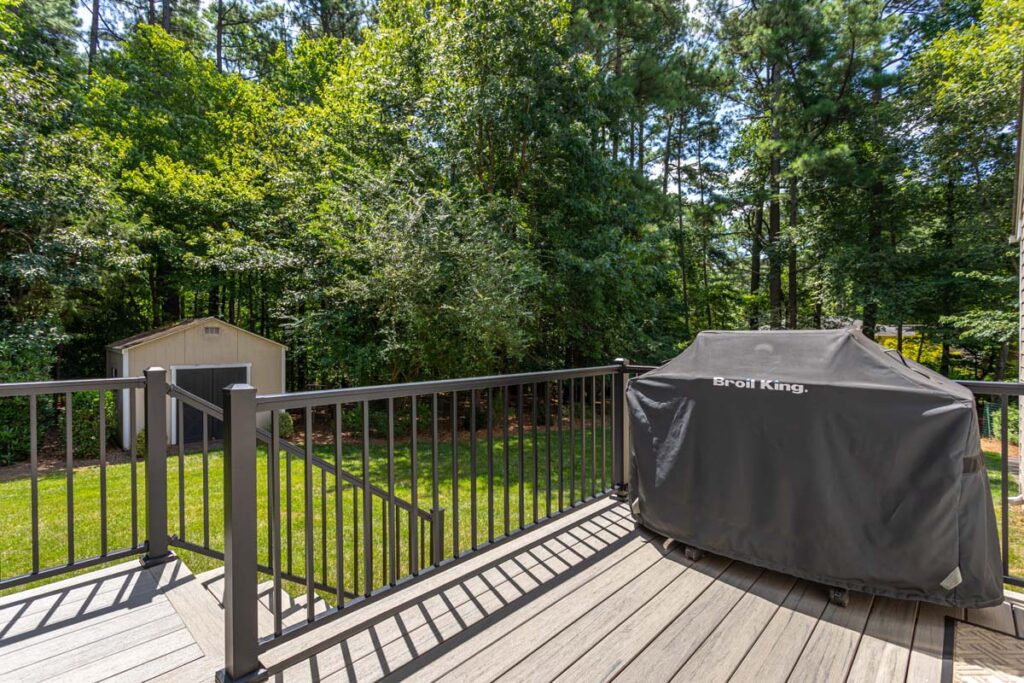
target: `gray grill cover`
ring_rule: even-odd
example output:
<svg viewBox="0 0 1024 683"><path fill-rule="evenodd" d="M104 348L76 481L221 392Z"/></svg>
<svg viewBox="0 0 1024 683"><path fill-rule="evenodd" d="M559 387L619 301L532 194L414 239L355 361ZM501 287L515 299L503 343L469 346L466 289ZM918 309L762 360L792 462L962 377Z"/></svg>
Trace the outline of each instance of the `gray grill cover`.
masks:
<svg viewBox="0 0 1024 683"><path fill-rule="evenodd" d="M640 522L656 532L713 553L826 584L876 594L967 607L991 606L1002 601L1002 574L993 506L981 450L974 398L969 390L922 366L889 354L856 329L819 331L703 332L684 353L661 367L631 380L627 389L633 453L629 496Z"/></svg>

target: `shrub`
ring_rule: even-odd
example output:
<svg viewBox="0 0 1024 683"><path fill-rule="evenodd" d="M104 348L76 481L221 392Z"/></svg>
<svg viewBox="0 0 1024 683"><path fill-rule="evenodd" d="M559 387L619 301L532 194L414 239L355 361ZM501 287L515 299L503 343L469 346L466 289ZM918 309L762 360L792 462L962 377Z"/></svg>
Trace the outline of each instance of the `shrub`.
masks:
<svg viewBox="0 0 1024 683"><path fill-rule="evenodd" d="M138 458L145 459L147 454L146 437L146 429L143 427L137 434L135 439L136 451Z"/></svg>
<svg viewBox="0 0 1024 683"><path fill-rule="evenodd" d="M0 323L0 382L40 381L50 379L51 370L56 360L56 347L64 338L58 324L44 320L22 324ZM24 397L0 399L0 465L27 458L30 452L29 399ZM56 413L50 396L41 396L37 401L37 423L39 439L53 425Z"/></svg>
<svg viewBox="0 0 1024 683"><path fill-rule="evenodd" d="M278 420L279 436L284 439L288 439L292 437L294 433L294 420L291 414L286 411L282 411L278 413Z"/></svg>
<svg viewBox="0 0 1024 683"><path fill-rule="evenodd" d="M73 393L72 400L72 436L73 452L76 457L90 459L99 457L100 447L99 418L99 392L91 391ZM115 392L107 390L105 400L105 426L104 443L108 446L116 436ZM59 427L62 443L65 435L66 413L69 407L66 406L59 419Z"/></svg>

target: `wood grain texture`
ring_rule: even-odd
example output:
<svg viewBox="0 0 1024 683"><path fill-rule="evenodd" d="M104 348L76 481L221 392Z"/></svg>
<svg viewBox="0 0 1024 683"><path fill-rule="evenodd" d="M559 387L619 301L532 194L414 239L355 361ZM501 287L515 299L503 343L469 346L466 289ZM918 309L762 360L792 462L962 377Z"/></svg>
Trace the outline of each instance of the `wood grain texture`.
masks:
<svg viewBox="0 0 1024 683"><path fill-rule="evenodd" d="M764 570L742 563L732 563L695 601L672 622L649 644L637 653L630 663L619 674L616 680L629 681L670 681L746 593Z"/></svg>
<svg viewBox="0 0 1024 683"><path fill-rule="evenodd" d="M794 578L773 572L766 571L688 661L673 680L698 680L707 682L728 681L751 647L786 599L796 582Z"/></svg>
<svg viewBox="0 0 1024 683"><path fill-rule="evenodd" d="M929 603L921 603L917 618L906 678L907 683L933 683L940 680L942 671L945 630L945 621L948 613L947 609Z"/></svg>
<svg viewBox="0 0 1024 683"><path fill-rule="evenodd" d="M880 597L874 599L874 604L856 653L854 661L847 679L848 683L885 683L905 678L913 639L918 606L917 602Z"/></svg>
<svg viewBox="0 0 1024 683"><path fill-rule="evenodd" d="M795 681L841 681L845 679L849 671L871 610L873 598L867 594L851 592L848 606L842 607L831 603L826 607L789 678Z"/></svg>

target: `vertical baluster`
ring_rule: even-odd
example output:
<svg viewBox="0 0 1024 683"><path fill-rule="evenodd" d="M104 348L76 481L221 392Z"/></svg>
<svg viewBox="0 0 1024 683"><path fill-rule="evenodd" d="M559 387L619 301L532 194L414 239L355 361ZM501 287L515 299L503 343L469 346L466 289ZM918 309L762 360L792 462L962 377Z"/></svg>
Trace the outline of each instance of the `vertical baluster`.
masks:
<svg viewBox="0 0 1024 683"><path fill-rule="evenodd" d="M395 446L394 423L394 400L390 398L387 400L388 448L388 487L387 512L389 541L387 562L389 570L388 580L392 586L397 582L398 554L398 537L396 529L395 492Z"/></svg>
<svg viewBox="0 0 1024 683"><path fill-rule="evenodd" d="M458 435L459 431L458 418L458 392L453 390L452 395L451 421L452 441L452 464L451 473L452 477L453 541L453 557L459 557L460 553L459 534L459 503L458 499L459 487Z"/></svg>
<svg viewBox="0 0 1024 683"><path fill-rule="evenodd" d="M588 495L587 490L587 483L590 472L588 460L586 418L587 402L587 384L585 376L579 379L579 420L580 442L580 480L579 501L582 502L587 499Z"/></svg>
<svg viewBox="0 0 1024 683"><path fill-rule="evenodd" d="M509 450L509 396L508 398L509 386L502 387L503 403L503 477L504 482L503 491L503 525L504 534L508 535L510 531L510 514L509 505L510 501L509 478L510 473Z"/></svg>
<svg viewBox="0 0 1024 683"><path fill-rule="evenodd" d="M282 564L281 531L281 464L280 421L278 411L271 411L271 442L268 446L268 498L270 506L269 522L270 538L270 555L273 580L273 589L271 593L271 609L274 620L274 635L280 635L282 628Z"/></svg>
<svg viewBox="0 0 1024 683"><path fill-rule="evenodd" d="M531 391L531 430L532 438L531 451L532 455L533 507L533 520L535 524L538 520L539 516L538 491L538 457L539 453L538 434L538 417L539 383L533 383Z"/></svg>
<svg viewBox="0 0 1024 683"><path fill-rule="evenodd" d="M343 430L342 420L343 415L341 402L334 405L335 421L335 461L334 465L335 505L335 531L336 589L336 604L339 609L344 606L343 571L344 566L343 547L342 476Z"/></svg>
<svg viewBox="0 0 1024 683"><path fill-rule="evenodd" d="M107 495L107 468L106 445L106 414L105 405L106 391L101 388L98 393L99 449L100 501L100 518L101 556L107 555L108 551Z"/></svg>
<svg viewBox="0 0 1024 683"><path fill-rule="evenodd" d="M517 388L517 431L519 451L519 464L518 483L519 505L519 529L524 528L526 523L525 520L525 452L523 419L524 415L523 410L524 405L523 398L523 393L525 389L525 385L520 384ZM534 481L534 491L536 491L536 481ZM537 460L534 457L534 466ZM534 470L536 473L536 466Z"/></svg>
<svg viewBox="0 0 1024 683"><path fill-rule="evenodd" d="M597 492L596 487L597 478L596 474L597 458L597 422L596 375L591 378L591 419L590 423L591 447L591 464L590 473L591 497L595 496Z"/></svg>
<svg viewBox="0 0 1024 683"><path fill-rule="evenodd" d="M419 570L418 539L418 527L414 522L413 514L419 511L418 484L419 471L418 466L418 427L417 396L413 395L411 399L411 451L410 455L411 477L411 507L409 525L409 547L410 573L418 574Z"/></svg>
<svg viewBox="0 0 1024 683"><path fill-rule="evenodd" d="M284 451L284 462L285 484L283 494L285 502L285 522L286 544L286 573L294 575L293 566L292 499L292 468L291 463L292 457L290 449L286 448Z"/></svg>
<svg viewBox="0 0 1024 683"><path fill-rule="evenodd" d="M74 562L75 550L74 506L73 437L72 433L73 427L73 404L71 392L65 392L65 439L66 451L65 455L66 475L66 493L68 538L67 551L67 564L71 566Z"/></svg>
<svg viewBox="0 0 1024 683"><path fill-rule="evenodd" d="M1008 413L1009 395L1004 393L1001 398L1000 414L1001 422L1001 480L1001 532L1003 575L1009 575L1009 491L1008 487L1009 479L1008 434Z"/></svg>
<svg viewBox="0 0 1024 683"><path fill-rule="evenodd" d="M352 553L353 561L353 595L357 595L360 589L360 570L361 566L360 557L360 529L362 528L359 522L359 499L357 487L353 483L352 488L352 519L353 541Z"/></svg>
<svg viewBox="0 0 1024 683"><path fill-rule="evenodd" d="M307 621L312 621L314 617L314 530L313 491L313 444L312 411L310 406L306 406L304 410L305 443L304 462L304 561L306 592Z"/></svg>
<svg viewBox="0 0 1024 683"><path fill-rule="evenodd" d="M489 387L487 391L487 491L488 517L488 541L493 543L494 537L494 488L493 490L494 468L493 437L493 390Z"/></svg>
<svg viewBox="0 0 1024 683"><path fill-rule="evenodd" d="M176 412L178 471L178 513L179 537L183 542L186 538L185 525L185 482L184 471L185 467L184 462L184 430L183 426L184 404L182 400L178 399L175 401L177 409Z"/></svg>
<svg viewBox="0 0 1024 683"><path fill-rule="evenodd" d="M210 534L209 485L209 424L210 416L203 410L202 415L203 426L202 433L202 471L203 511L203 542L204 548L210 549ZM276 413L272 416L276 417Z"/></svg>
<svg viewBox="0 0 1024 683"><path fill-rule="evenodd" d="M325 468L320 467L321 505L321 531L320 535L321 547L321 555L320 559L321 565L321 583L325 585L328 583L327 572L328 559L327 552L327 491L326 487L327 479L327 472Z"/></svg>
<svg viewBox="0 0 1024 683"><path fill-rule="evenodd" d="M32 573L39 573L39 520L38 497L38 455L37 412L37 397L34 393L29 398L30 444L30 468L32 543Z"/></svg>
<svg viewBox="0 0 1024 683"><path fill-rule="evenodd" d="M563 396L562 381L558 380L556 384L557 418L558 456L558 477L559 481L558 500L558 511L564 510L564 461L563 438Z"/></svg>
<svg viewBox="0 0 1024 683"><path fill-rule="evenodd" d="M381 553L382 562L381 567L381 585L388 584L389 574L388 568L389 560L389 552L390 548L389 541L388 524L389 512L387 502L387 498L383 497L380 504L381 516L381 532L382 536Z"/></svg>
<svg viewBox="0 0 1024 683"><path fill-rule="evenodd" d="M569 378L569 417L569 457L570 479L569 506L571 507L575 504L576 466L575 457L576 453L575 434L575 378Z"/></svg>
<svg viewBox="0 0 1024 683"><path fill-rule="evenodd" d="M419 565L417 568L417 572L423 569L427 556L425 545L425 540L426 536L425 529L425 522L423 518L419 516L418 520L419 532Z"/></svg>
<svg viewBox="0 0 1024 683"><path fill-rule="evenodd" d="M606 403L607 387L607 375L601 375L601 401L600 399L601 408L601 491L607 491L607 455L606 451L607 443L607 407Z"/></svg>
<svg viewBox="0 0 1024 683"><path fill-rule="evenodd" d="M477 462L476 433L476 426L477 392L474 388L470 393L470 460L471 508L470 512L471 516L471 549L477 550L477 485L476 466Z"/></svg>
<svg viewBox="0 0 1024 683"><path fill-rule="evenodd" d="M439 490L439 421L438 410L439 398L437 393L432 394L432 431L431 435L432 461L432 511L436 510L440 507ZM434 527L432 522L431 527L431 541L435 539L438 532ZM438 562L438 558L432 556L431 561L433 563ZM431 547L432 551L435 545L432 541Z"/></svg>
<svg viewBox="0 0 1024 683"><path fill-rule="evenodd" d="M545 422L545 440L546 474L545 503L546 515L549 519L552 515L552 457L551 424L552 419L550 398L551 394L549 382L545 381L543 385L543 390L542 395L544 408ZM534 431L536 437L536 426Z"/></svg>
<svg viewBox="0 0 1024 683"><path fill-rule="evenodd" d="M129 430L130 475L131 523L132 548L138 548L138 501L137 478L137 461L138 457L136 444L137 420L136 394L134 388L128 390L126 395L129 405L129 419L130 423Z"/></svg>

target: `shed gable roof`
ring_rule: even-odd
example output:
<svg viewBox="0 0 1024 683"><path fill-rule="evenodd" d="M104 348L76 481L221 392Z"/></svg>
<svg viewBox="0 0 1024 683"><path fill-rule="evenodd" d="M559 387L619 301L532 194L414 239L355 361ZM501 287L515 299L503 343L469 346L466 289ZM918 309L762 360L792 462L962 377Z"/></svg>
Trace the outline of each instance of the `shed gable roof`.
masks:
<svg viewBox="0 0 1024 683"><path fill-rule="evenodd" d="M207 317L185 319L164 327L146 331L108 344L106 348L113 351L121 351L145 344L153 341L184 332L195 327L214 323L218 326L224 326L264 342L283 348L288 347L274 340L264 337L222 320L214 316Z"/></svg>

